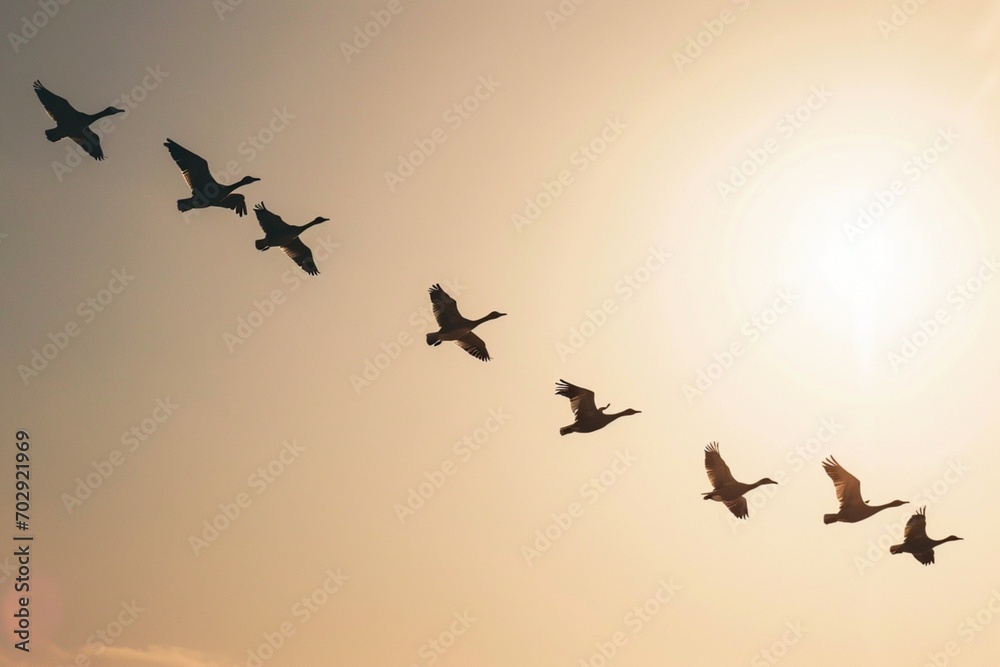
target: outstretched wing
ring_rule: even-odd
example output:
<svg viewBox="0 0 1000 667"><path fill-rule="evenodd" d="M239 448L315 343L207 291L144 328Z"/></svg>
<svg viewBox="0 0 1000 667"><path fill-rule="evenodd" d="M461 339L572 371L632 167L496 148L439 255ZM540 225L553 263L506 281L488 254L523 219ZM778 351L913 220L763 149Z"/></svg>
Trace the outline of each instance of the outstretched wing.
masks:
<svg viewBox="0 0 1000 667"><path fill-rule="evenodd" d="M35 92L44 108L48 114L57 124L79 113L67 100L53 93L43 86L38 79L33 84Z"/></svg>
<svg viewBox="0 0 1000 667"><path fill-rule="evenodd" d="M740 495L737 499L729 501L723 501L726 506L737 518L744 519L748 517L747 503L744 497Z"/></svg>
<svg viewBox="0 0 1000 667"><path fill-rule="evenodd" d="M714 488L719 488L734 483L735 481L731 473L730 469L721 456L718 443L713 441L705 447L705 465L707 474L710 481ZM741 498L736 501L728 502L726 504L734 514L741 518L734 507L742 503L742 512L746 515L746 502Z"/></svg>
<svg viewBox="0 0 1000 667"><path fill-rule="evenodd" d="M80 135L70 135L70 138L88 153L93 158L100 161L105 159L100 143L99 138L89 127L85 127L82 131Z"/></svg>
<svg viewBox="0 0 1000 667"><path fill-rule="evenodd" d="M490 359L485 343L478 336L471 332L469 332L455 341L460 347L474 357L483 361L489 361Z"/></svg>
<svg viewBox="0 0 1000 667"><path fill-rule="evenodd" d="M209 184L215 184L214 179L211 175L207 161L168 138L164 144L172 158L180 169L185 180L194 193Z"/></svg>
<svg viewBox="0 0 1000 667"><path fill-rule="evenodd" d="M859 480L847 471L831 456L822 463L824 469L833 482L837 496L840 502L840 510L850 507L860 506L865 504L862 498Z"/></svg>
<svg viewBox="0 0 1000 667"><path fill-rule="evenodd" d="M240 194L230 194L220 202L220 205L235 211L240 217L246 215L247 211L245 197Z"/></svg>
<svg viewBox="0 0 1000 667"><path fill-rule="evenodd" d="M282 247L283 251L300 267L309 275L318 275L319 272L314 262L311 250L298 238L297 238Z"/></svg>
<svg viewBox="0 0 1000 667"><path fill-rule="evenodd" d="M934 550L932 549L927 551L913 554L914 558L915 558L921 563L925 565L929 565L935 563L934 556Z"/></svg>
<svg viewBox="0 0 1000 667"><path fill-rule="evenodd" d="M577 386L560 379L556 386L556 394L564 396L570 399L571 404L571 408L578 418L585 418L586 415L595 414L598 412L595 402L595 396L594 392L588 389Z"/></svg>
<svg viewBox="0 0 1000 667"><path fill-rule="evenodd" d="M456 301L443 290L439 284L435 284L429 290L433 313L440 328L447 328L461 320L462 318L458 311Z"/></svg>
<svg viewBox="0 0 1000 667"><path fill-rule="evenodd" d="M911 516L906 525L904 531L904 542L917 541L927 541L925 508L921 507ZM933 556L932 552L930 558L933 563Z"/></svg>
<svg viewBox="0 0 1000 667"><path fill-rule="evenodd" d="M263 202L259 202L254 208L254 212L257 218L259 224L266 236L271 237L282 236L288 232L290 226L286 223L277 215L267 210Z"/></svg>

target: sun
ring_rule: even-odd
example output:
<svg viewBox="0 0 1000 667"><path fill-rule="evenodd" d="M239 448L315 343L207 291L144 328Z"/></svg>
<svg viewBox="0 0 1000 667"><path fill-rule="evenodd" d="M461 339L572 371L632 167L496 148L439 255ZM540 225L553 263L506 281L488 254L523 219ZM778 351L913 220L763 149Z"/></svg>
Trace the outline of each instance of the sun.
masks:
<svg viewBox="0 0 1000 667"><path fill-rule="evenodd" d="M913 149L866 136L833 144L807 147L785 159L748 186L730 222L730 283L735 305L749 312L769 294L782 288L796 295L795 313L788 326L771 336L771 348L796 371L820 383L856 391L861 388L881 389L879 378L891 382L894 370L887 361L897 341L934 310L977 251L978 231L958 201L947 174L929 164L915 164Z"/></svg>

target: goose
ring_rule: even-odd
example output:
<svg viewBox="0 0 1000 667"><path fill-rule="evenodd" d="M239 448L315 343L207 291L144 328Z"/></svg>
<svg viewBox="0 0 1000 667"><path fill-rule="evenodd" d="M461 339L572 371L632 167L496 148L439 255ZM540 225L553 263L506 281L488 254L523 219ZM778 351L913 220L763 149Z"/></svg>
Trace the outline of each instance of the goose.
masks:
<svg viewBox="0 0 1000 667"><path fill-rule="evenodd" d="M599 430L620 417L642 413L640 411L629 408L617 413L608 414L604 412L610 407L610 403L601 408L596 408L594 391L577 386L560 379L556 385L556 394L569 398L576 418L575 423L559 428L560 436L575 432L587 433Z"/></svg>
<svg viewBox="0 0 1000 667"><path fill-rule="evenodd" d="M840 504L839 512L834 514L825 514L823 520L825 524L830 524L838 521L852 523L864 520L885 509L902 505L908 502L901 500L894 500L883 505L872 506L862 499L859 480L847 471L831 456L822 463L824 469L833 482Z"/></svg>
<svg viewBox="0 0 1000 667"><path fill-rule="evenodd" d="M240 181L227 185L219 184L211 174L207 161L168 138L164 144L172 158L180 169L186 182L193 192L191 198L177 200L178 211L184 212L196 208L205 208L212 206L232 209L241 217L247 214L247 210L244 195L231 193L238 188L261 179L250 176L243 177Z"/></svg>
<svg viewBox="0 0 1000 667"><path fill-rule="evenodd" d="M468 320L459 313L456 301L443 290L439 284L435 284L428 289L432 306L433 314L440 328L437 332L426 333L426 341L429 346L437 346L443 341L453 341L472 356L483 361L489 361L490 357L485 344L472 330L484 322L502 317L507 314L494 311L477 320Z"/></svg>
<svg viewBox="0 0 1000 667"><path fill-rule="evenodd" d="M125 113L124 109L110 106L95 114L85 114L78 111L65 99L51 92L37 80L33 84L35 92L48 115L56 122L56 127L45 131L45 135L49 141L54 142L67 137L71 139L80 146L94 159L100 161L105 159L98 137L88 126L104 117L119 113Z"/></svg>
<svg viewBox="0 0 1000 667"><path fill-rule="evenodd" d="M265 238L256 240L255 245L258 250L264 251L271 247L280 247L299 266L308 274L318 276L319 272L314 262L311 250L305 245L299 237L307 229L330 219L319 216L307 224L300 226L290 225L284 222L280 217L266 209L265 204L261 202L254 207L254 212L262 229L265 234Z"/></svg>
<svg viewBox="0 0 1000 667"><path fill-rule="evenodd" d="M703 499L723 502L726 506L737 518L744 519L748 518L748 509L744 494L762 485L778 483L765 477L752 484L748 484L737 481L733 478L730 469L721 456L718 442L713 441L705 447L705 466L710 483L714 486L712 491L703 493Z"/></svg>
<svg viewBox="0 0 1000 667"><path fill-rule="evenodd" d="M935 562L933 549L939 545L951 541L962 540L963 538L952 535L940 540L929 539L926 533L926 526L925 507L921 507L913 514L905 526L903 543L890 546L890 554L911 553L917 561L925 565L929 565Z"/></svg>

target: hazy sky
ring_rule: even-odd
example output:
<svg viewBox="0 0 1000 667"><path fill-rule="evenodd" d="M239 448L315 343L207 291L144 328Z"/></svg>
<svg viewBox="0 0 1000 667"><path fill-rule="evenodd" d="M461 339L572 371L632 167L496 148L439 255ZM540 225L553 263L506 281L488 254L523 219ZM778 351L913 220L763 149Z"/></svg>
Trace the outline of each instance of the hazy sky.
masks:
<svg viewBox="0 0 1000 667"><path fill-rule="evenodd" d="M0 588L5 632L0 665L129 667L312 666L993 665L1000 650L1000 528L985 511L997 505L1000 264L998 2L699 2L281 2L223 0L151 3L18 1L0 7L3 217L0 233L4 525ZM256 251L257 219L216 208L182 217L174 202L191 194L162 144L168 137L206 158L220 179L261 178L239 191L294 224L329 217L304 235L322 275L308 276L278 250ZM31 449L31 653L15 650L14 461L16 431L28 431ZM43 135L52 125L31 88L35 78L85 112L125 107L107 123L101 163ZM428 348L431 284L441 283L468 317L507 312L479 330L494 360L483 364L450 343ZM715 440L738 480L777 479L750 495L750 520L737 522L720 503L704 502L703 447ZM871 502L911 501L862 523L823 525L838 503L819 461L830 454L857 477ZM560 378L595 390L598 404L643 411L594 434L558 435L573 415L553 387ZM966 538L940 547L933 567L887 551L914 510L925 505L930 536Z"/></svg>

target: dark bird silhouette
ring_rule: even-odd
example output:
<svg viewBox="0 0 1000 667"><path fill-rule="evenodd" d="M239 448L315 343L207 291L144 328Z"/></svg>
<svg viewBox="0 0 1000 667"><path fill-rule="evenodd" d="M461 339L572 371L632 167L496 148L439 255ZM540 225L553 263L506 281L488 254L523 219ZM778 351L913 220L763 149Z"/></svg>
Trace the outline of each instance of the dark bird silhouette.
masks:
<svg viewBox="0 0 1000 667"><path fill-rule="evenodd" d="M507 314L494 311L477 320L468 320L459 313L456 301L443 290L438 283L428 288L434 316L439 326L439 331L426 334L426 341L429 346L437 346L443 341L453 341L472 356L483 361L489 361L490 357L485 344L472 330L483 323L506 315Z"/></svg>
<svg viewBox="0 0 1000 667"><path fill-rule="evenodd" d="M300 240L300 235L307 229L330 219L319 216L307 224L300 226L290 225L284 222L280 217L266 209L263 201L253 208L261 228L265 234L265 238L256 241L255 245L258 250L264 251L271 247L280 247L299 266L310 275L318 275L319 272L314 262L311 250Z"/></svg>
<svg viewBox="0 0 1000 667"><path fill-rule="evenodd" d="M178 211L184 212L196 208L206 208L210 206L232 209L241 217L247 214L247 210L244 195L232 193L238 188L261 179L250 176L243 177L240 181L227 185L219 184L211 174L207 161L168 138L164 145L179 168L186 182L193 192L191 198L177 200Z"/></svg>
<svg viewBox="0 0 1000 667"><path fill-rule="evenodd" d="M839 512L834 514L825 514L823 518L824 523L845 522L852 523L866 519L885 509L902 505L908 501L894 500L886 504L872 506L862 499L859 480L847 471L831 456L822 463L824 469L833 482L840 505Z"/></svg>
<svg viewBox="0 0 1000 667"><path fill-rule="evenodd" d="M923 507L913 514L906 524L904 531L904 540L902 544L890 546L890 554L911 553L921 564L928 565L935 563L933 548L946 542L964 539L953 535L940 540L930 539L926 533L926 525L925 508Z"/></svg>
<svg viewBox="0 0 1000 667"><path fill-rule="evenodd" d="M590 390L569 383L561 379L556 385L556 394L569 398L576 418L575 423L559 428L560 436L575 432L584 433L592 432L600 429L622 416L627 416L641 413L641 411L629 408L617 413L608 414L604 412L610 407L610 403L600 409L596 407L594 392Z"/></svg>
<svg viewBox="0 0 1000 667"><path fill-rule="evenodd" d="M705 449L705 467L710 482L713 486L713 491L703 493L703 499L723 502L730 511L738 518L744 519L748 517L747 505L744 494L764 484L777 484L769 478L763 478L752 484L743 483L735 480L731 473L730 469L721 456L717 442L711 442Z"/></svg>
<svg viewBox="0 0 1000 667"><path fill-rule="evenodd" d="M98 136L88 127L94 122L104 117L119 113L124 113L123 109L110 106L95 114L87 114L79 112L65 99L51 92L37 80L33 84L35 92L47 113L56 123L56 127L45 131L45 135L49 141L54 142L67 137L71 139L85 150L90 156L99 161L105 159Z"/></svg>

